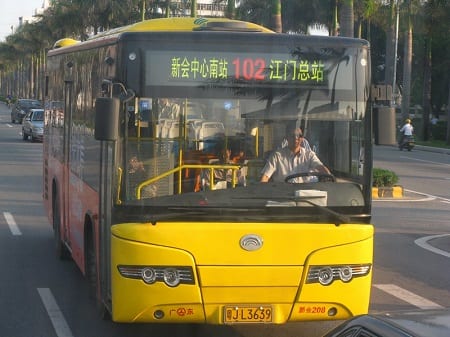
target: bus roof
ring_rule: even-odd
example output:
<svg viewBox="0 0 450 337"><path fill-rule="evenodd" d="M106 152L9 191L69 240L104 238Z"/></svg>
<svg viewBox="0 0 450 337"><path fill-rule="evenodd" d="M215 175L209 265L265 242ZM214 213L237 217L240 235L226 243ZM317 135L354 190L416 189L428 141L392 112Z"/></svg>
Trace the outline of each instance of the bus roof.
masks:
<svg viewBox="0 0 450 337"><path fill-rule="evenodd" d="M222 31L245 32L255 32L274 33L274 31L260 25L249 22L224 18L207 18L199 17L195 18L189 17L174 17L172 18L162 18L146 20L125 26L115 28L95 35L89 38L88 41L92 41L109 37L118 36L123 33L136 32L165 32L200 31ZM81 42L70 38L63 38L55 42L52 49L57 49L72 46Z"/></svg>
<svg viewBox="0 0 450 337"><path fill-rule="evenodd" d="M102 36L126 32L166 31L188 31L199 30L242 31L269 32L273 32L271 30L259 25L249 22L228 19L226 18L208 18L176 17L171 18L163 18L147 20L132 24L127 26L116 28L92 37L93 40L98 36Z"/></svg>
<svg viewBox="0 0 450 337"><path fill-rule="evenodd" d="M68 38L64 38L55 42L53 46L53 49L56 49L65 47L73 45L79 43L80 41L74 39Z"/></svg>

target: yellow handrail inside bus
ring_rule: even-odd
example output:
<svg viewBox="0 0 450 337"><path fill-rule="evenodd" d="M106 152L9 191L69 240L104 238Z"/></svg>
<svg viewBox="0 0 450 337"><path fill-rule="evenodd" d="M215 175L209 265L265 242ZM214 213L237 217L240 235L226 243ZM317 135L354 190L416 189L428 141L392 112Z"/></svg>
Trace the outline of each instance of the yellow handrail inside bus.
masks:
<svg viewBox="0 0 450 337"><path fill-rule="evenodd" d="M181 171L184 169L210 169L210 188L212 191L214 184L214 170L219 169L228 170L232 170L232 177L231 184L232 188L235 188L237 184L237 172L242 166L238 165L226 164L222 165L214 164L183 164L178 167L174 168L163 173L159 175L144 181L137 186L136 191L136 198L141 200L141 192L144 187L175 173L179 172L181 177ZM182 181L180 177L178 187L178 194L181 194Z"/></svg>
<svg viewBox="0 0 450 337"><path fill-rule="evenodd" d="M116 200L116 202L119 206L122 203L120 197L122 181L123 174L123 170L120 166L118 169L118 186Z"/></svg>

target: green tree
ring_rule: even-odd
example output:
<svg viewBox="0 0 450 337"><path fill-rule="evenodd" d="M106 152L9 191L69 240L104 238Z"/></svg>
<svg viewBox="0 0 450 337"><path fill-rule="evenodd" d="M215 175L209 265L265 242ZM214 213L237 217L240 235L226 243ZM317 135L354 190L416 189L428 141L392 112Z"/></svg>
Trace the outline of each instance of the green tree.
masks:
<svg viewBox="0 0 450 337"><path fill-rule="evenodd" d="M376 0L363 0L354 2L354 11L356 19L357 26L356 37L360 38L364 38L370 41L371 37L371 29L370 31L372 21L376 16L378 12L380 7L380 3ZM365 27L365 34L362 32Z"/></svg>

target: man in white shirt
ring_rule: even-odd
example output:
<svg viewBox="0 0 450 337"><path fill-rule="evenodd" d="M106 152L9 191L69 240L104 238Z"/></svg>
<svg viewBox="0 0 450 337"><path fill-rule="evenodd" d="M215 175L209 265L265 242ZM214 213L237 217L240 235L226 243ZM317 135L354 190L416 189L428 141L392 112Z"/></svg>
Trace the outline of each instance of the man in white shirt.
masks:
<svg viewBox="0 0 450 337"><path fill-rule="evenodd" d="M402 134L400 139L399 146L400 150L402 150L403 145L408 137L410 137L413 135L414 129L412 125L411 124L411 120L406 118L405 123L400 130L401 135Z"/></svg>
<svg viewBox="0 0 450 337"><path fill-rule="evenodd" d="M297 173L307 173L313 171L315 171L321 174L331 174L328 168L324 165L313 151L305 149L302 145L304 138L301 129L297 128L296 129L287 133L288 146L275 151L270 155L262 171L261 182L267 182L271 179L276 182L284 182L287 176ZM309 177L298 177L291 180L291 182L307 182Z"/></svg>

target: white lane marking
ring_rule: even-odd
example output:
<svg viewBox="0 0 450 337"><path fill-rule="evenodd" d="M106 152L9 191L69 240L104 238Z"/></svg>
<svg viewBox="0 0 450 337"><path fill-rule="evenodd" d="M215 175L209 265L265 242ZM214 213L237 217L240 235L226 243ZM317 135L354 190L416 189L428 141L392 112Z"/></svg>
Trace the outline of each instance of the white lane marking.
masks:
<svg viewBox="0 0 450 337"><path fill-rule="evenodd" d="M450 236L450 234L441 234L439 235L435 235L423 237L415 240L414 243L420 247L427 250L440 255L450 258L450 252L445 251L434 247L427 242L433 239L448 236Z"/></svg>
<svg viewBox="0 0 450 337"><path fill-rule="evenodd" d="M450 166L450 164L443 163L439 162L432 161L419 159L418 158L414 158L405 156L400 156L400 158L403 158L412 160L422 162L434 164L448 166Z"/></svg>
<svg viewBox="0 0 450 337"><path fill-rule="evenodd" d="M421 309L440 309L444 307L436 303L426 299L420 296L406 290L393 284L374 284L373 286L403 301L413 305Z"/></svg>
<svg viewBox="0 0 450 337"><path fill-rule="evenodd" d="M74 337L59 307L56 302L56 301L49 288L36 288L46 309L49 317L55 330L57 337Z"/></svg>
<svg viewBox="0 0 450 337"><path fill-rule="evenodd" d="M427 197L437 199L439 200L447 203L450 202L450 199L429 194L422 192L420 192L412 190L405 189L404 191L406 191L423 195Z"/></svg>
<svg viewBox="0 0 450 337"><path fill-rule="evenodd" d="M431 196L428 197L419 199L413 199L405 197L403 198L384 198L376 199L378 198L373 198L373 201L378 202L394 202L392 201L399 202L422 202L436 200L436 198Z"/></svg>
<svg viewBox="0 0 450 337"><path fill-rule="evenodd" d="M7 212L3 212L3 215L9 227L12 234L17 236L22 234L15 221L14 218L11 213Z"/></svg>

